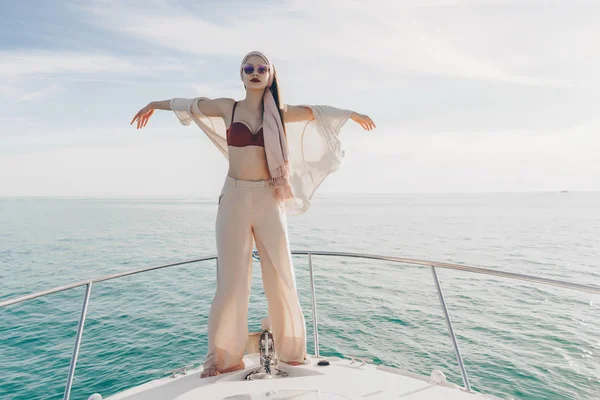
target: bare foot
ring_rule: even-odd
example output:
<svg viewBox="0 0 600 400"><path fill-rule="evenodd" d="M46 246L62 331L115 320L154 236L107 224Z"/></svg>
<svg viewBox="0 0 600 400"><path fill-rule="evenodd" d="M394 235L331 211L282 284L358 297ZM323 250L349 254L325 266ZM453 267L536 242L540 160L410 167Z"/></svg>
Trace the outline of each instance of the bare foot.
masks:
<svg viewBox="0 0 600 400"><path fill-rule="evenodd" d="M282 361L283 363L293 366L303 365L304 363L305 362L291 361Z"/></svg>
<svg viewBox="0 0 600 400"><path fill-rule="evenodd" d="M236 371L241 370L242 370L245 368L245 364L243 362L237 366L232 367L225 370L221 371L221 373L227 373Z"/></svg>
<svg viewBox="0 0 600 400"><path fill-rule="evenodd" d="M215 367L210 367L203 370L201 374L201 378L211 377L226 373L227 373L245 369L245 365L242 361L242 363L236 366L220 371Z"/></svg>
<svg viewBox="0 0 600 400"><path fill-rule="evenodd" d="M201 378L211 377L216 376L220 374L218 370L214 367L210 368L208 368L203 370L201 374Z"/></svg>

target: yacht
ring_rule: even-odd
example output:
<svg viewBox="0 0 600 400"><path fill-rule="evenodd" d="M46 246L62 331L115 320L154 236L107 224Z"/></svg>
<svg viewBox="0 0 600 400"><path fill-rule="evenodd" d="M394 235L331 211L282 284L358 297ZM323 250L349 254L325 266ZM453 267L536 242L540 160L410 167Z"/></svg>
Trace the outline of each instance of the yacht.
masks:
<svg viewBox="0 0 600 400"><path fill-rule="evenodd" d="M90 393L88 400L191 400L204 399L227 400L314 400L366 399L371 400L394 399L429 399L433 400L496 399L493 395L475 392L471 387L437 273L438 269L443 269L487 275L529 282L540 285L548 285L596 294L600 294L600 287L464 265L379 255L317 251L293 251L292 254L308 256L312 308L311 314L314 331L314 354L309 355L303 365L293 366L278 362L268 318L264 319L261 331L249 333L244 359L245 369L201 379L202 366L187 365L168 372L164 378L149 381L108 397L103 397L101 393ZM320 354L319 345L316 292L313 271L313 256L344 257L385 261L430 269L448 331L449 343L453 349L463 382L448 382L444 371L433 370L428 376L384 365L374 365L371 360L350 354L343 357L328 357ZM68 373L63 399L70 400L71 393L80 346L83 338L86 315L94 284L155 270L216 260L216 255L124 272L82 281L0 302L0 309L30 300L79 287L86 287ZM258 259L259 255L254 253L253 258Z"/></svg>

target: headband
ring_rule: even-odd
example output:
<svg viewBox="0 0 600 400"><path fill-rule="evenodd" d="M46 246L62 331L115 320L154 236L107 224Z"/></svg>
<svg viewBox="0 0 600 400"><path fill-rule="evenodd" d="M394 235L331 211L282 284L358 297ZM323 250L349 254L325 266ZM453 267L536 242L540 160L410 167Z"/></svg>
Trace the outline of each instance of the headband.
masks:
<svg viewBox="0 0 600 400"><path fill-rule="evenodd" d="M271 87L273 83L274 77L274 66L264 54L258 51L253 51L244 56L240 68L240 76L243 81L243 68L244 66L247 62L250 57L254 56L258 56L262 58L266 62L270 72L267 87Z"/></svg>

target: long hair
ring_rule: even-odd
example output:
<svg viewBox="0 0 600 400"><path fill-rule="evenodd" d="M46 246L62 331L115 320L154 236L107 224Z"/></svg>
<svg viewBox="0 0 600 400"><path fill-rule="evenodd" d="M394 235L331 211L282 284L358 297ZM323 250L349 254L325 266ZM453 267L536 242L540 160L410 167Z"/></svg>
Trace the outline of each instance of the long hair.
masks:
<svg viewBox="0 0 600 400"><path fill-rule="evenodd" d="M281 95L276 73L274 65L273 67L273 71L270 72L273 74L273 82L270 88L267 88L267 90L270 90L276 104L279 113L283 128L285 137L287 137L284 118L284 113L283 109L281 105Z"/></svg>
<svg viewBox="0 0 600 400"><path fill-rule="evenodd" d="M272 70L270 72L272 75L272 81L271 86L266 88L265 90L270 90L275 102L283 128L283 132L285 137L287 138L287 134L284 121L284 112L282 108L281 94L278 83L276 71L274 66L268 59L264 54L258 51L251 51L243 58L242 63L242 67L247 60L252 56L257 56L262 58L269 66ZM240 76L243 81L243 72L240 68ZM244 89L246 86L244 83ZM264 103L263 106L264 109Z"/></svg>

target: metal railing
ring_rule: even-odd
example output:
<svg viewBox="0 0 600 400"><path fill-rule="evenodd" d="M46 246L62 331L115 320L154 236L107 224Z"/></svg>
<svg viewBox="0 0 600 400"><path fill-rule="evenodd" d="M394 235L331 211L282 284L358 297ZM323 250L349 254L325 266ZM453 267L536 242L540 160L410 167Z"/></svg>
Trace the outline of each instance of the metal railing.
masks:
<svg viewBox="0 0 600 400"><path fill-rule="evenodd" d="M315 356L320 357L318 332L316 300L312 255L325 256L359 258L430 267L455 354L461 373L465 389L471 392L471 387L446 305L441 286L437 275L436 268L450 269L506 278L581 291L600 295L600 287L573 283L521 274L463 265L389 256L353 253L314 251L291 251L295 255L308 255L311 290L312 314L314 336ZM93 284L160 269L208 261L217 260L216 256L206 257L139 269L105 276L58 287L11 299L0 301L0 308L5 307L51 294L61 292L86 285L85 293L72 355L63 400L69 400L76 365L82 339L87 310Z"/></svg>

